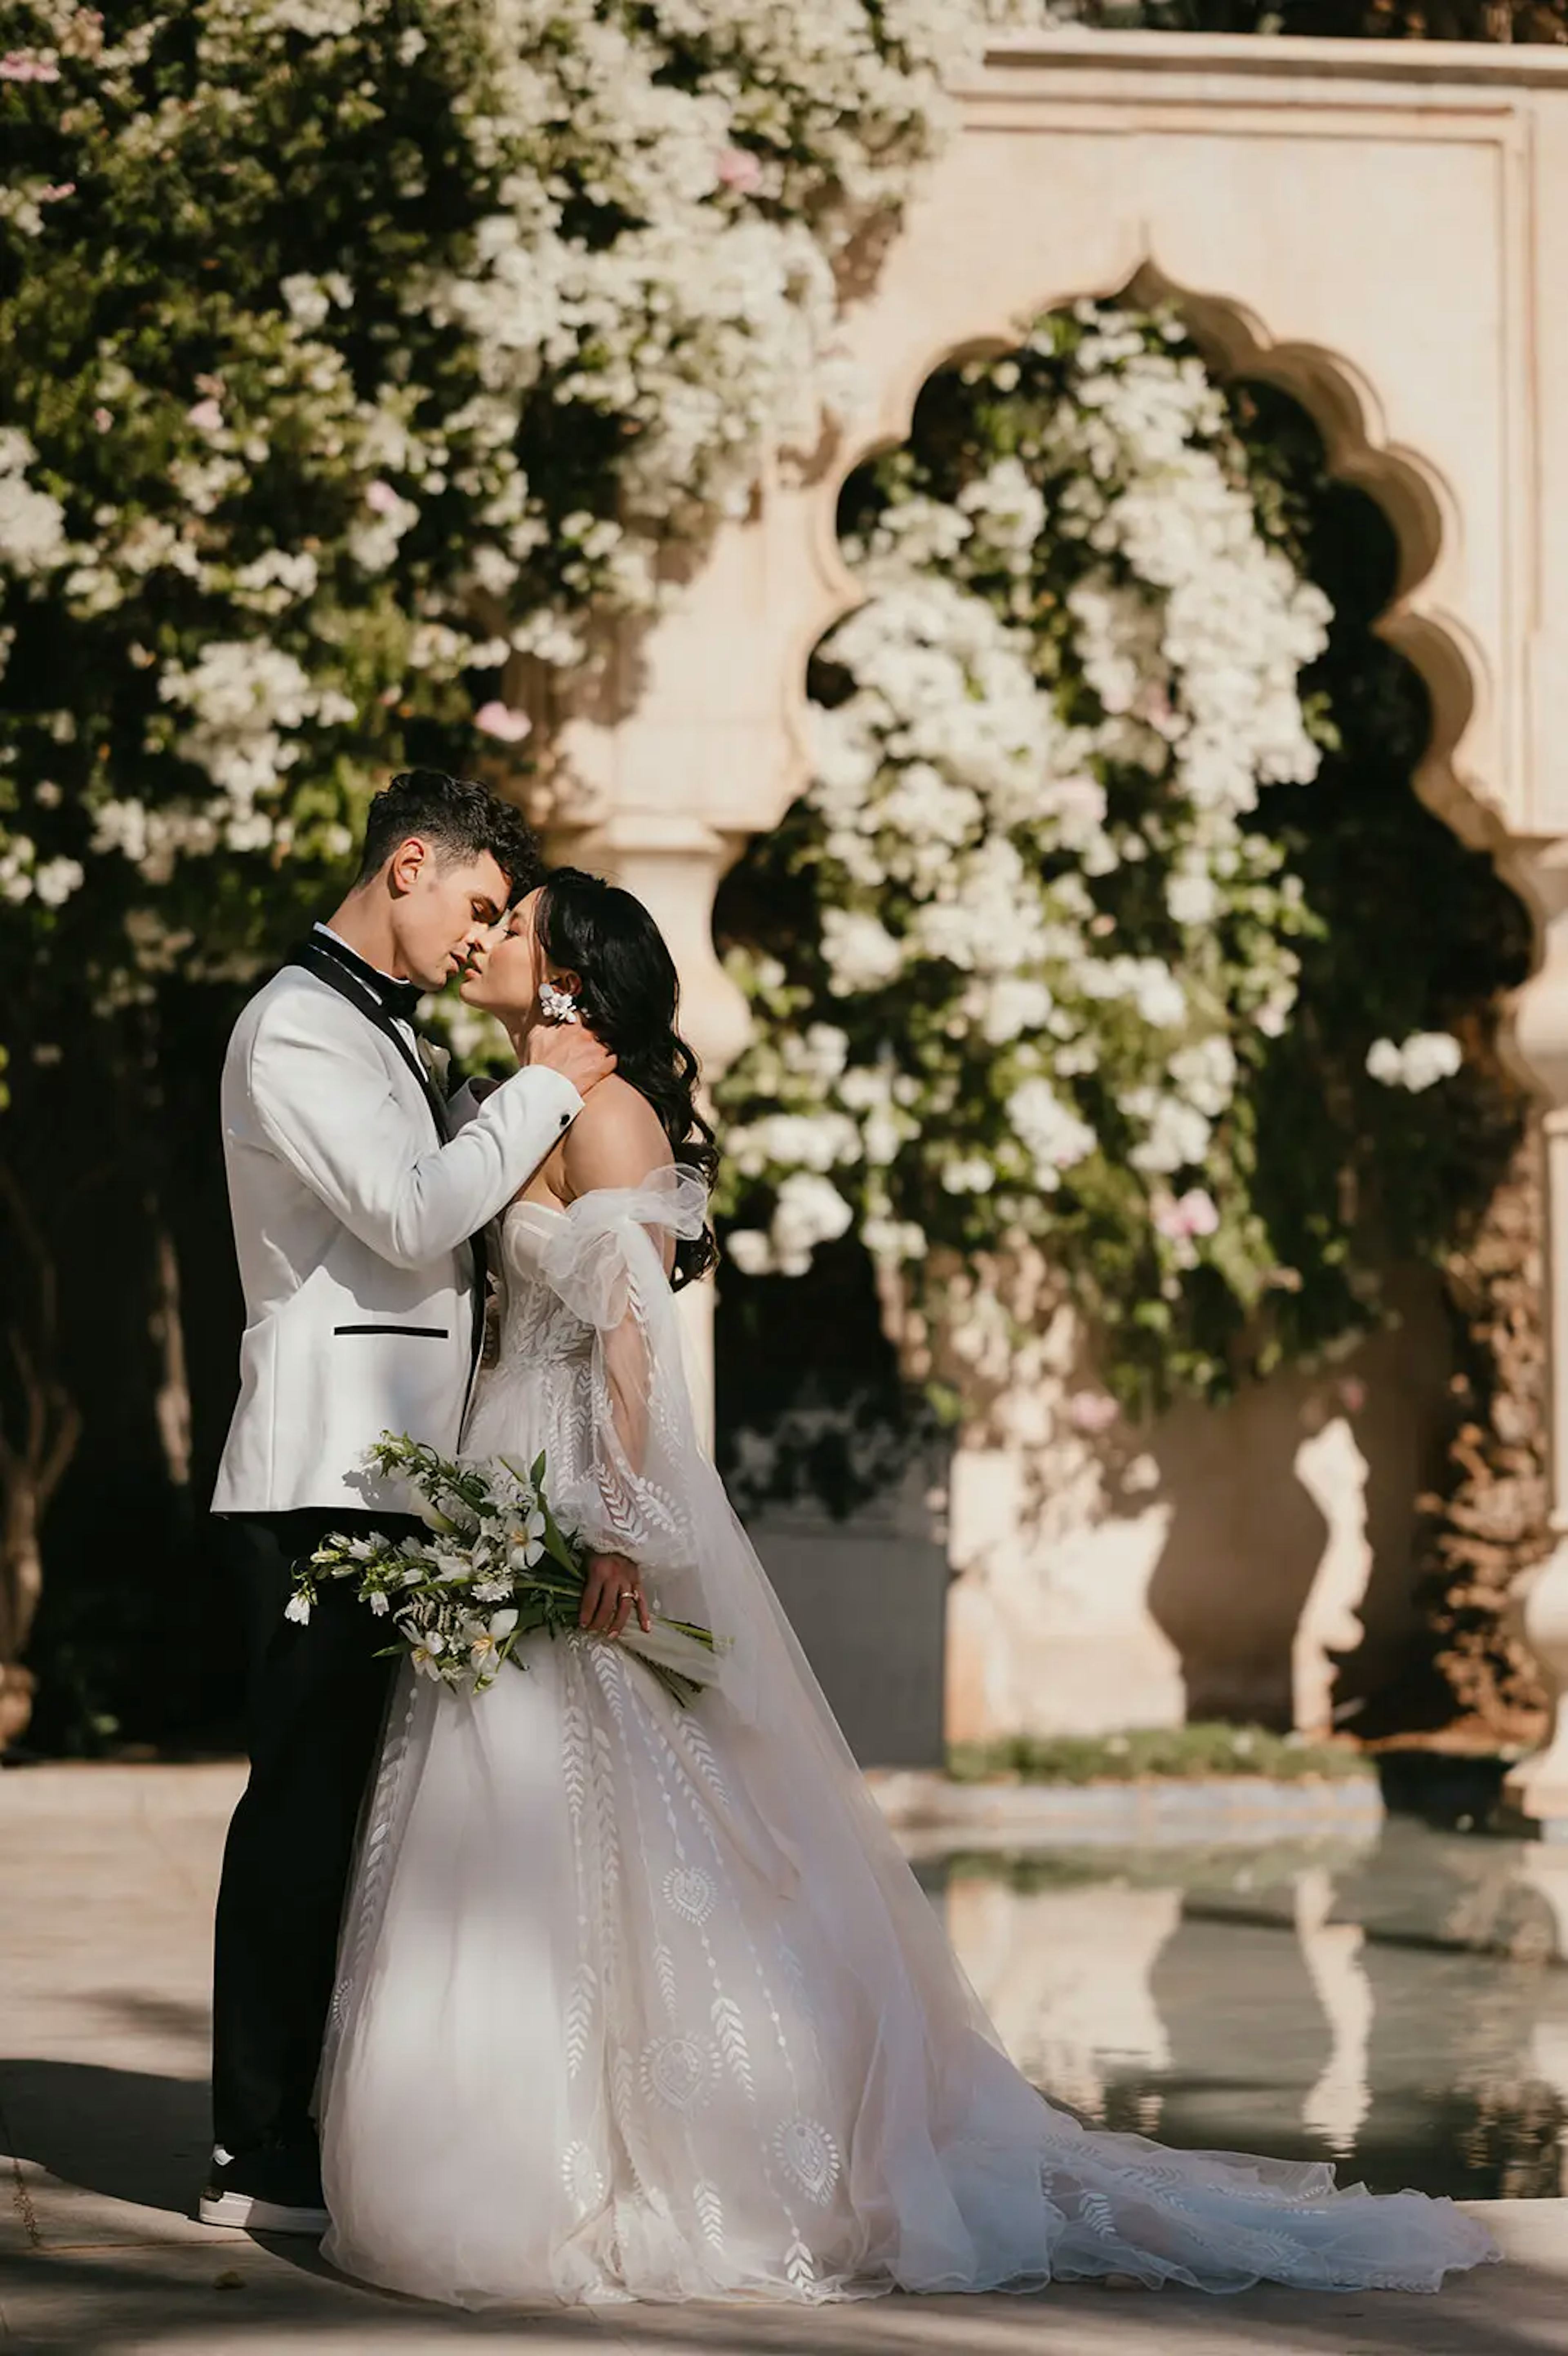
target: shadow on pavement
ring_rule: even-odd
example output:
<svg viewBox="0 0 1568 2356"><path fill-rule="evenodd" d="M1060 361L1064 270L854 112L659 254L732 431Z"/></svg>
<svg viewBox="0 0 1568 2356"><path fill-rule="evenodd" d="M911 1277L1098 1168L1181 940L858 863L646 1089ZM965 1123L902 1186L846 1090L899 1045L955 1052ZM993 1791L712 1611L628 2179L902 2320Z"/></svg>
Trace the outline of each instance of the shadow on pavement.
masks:
<svg viewBox="0 0 1568 2356"><path fill-rule="evenodd" d="M461 2338L497 2340L549 2356L578 2345L674 2356L1539 2356L1565 2348L1561 2277L1514 2265L1495 2279L1500 2297L1304 2297L1263 2290L1236 2298L1204 2298L1189 2293L1114 2294L1070 2287L1016 2301L897 2298L839 2308L686 2308L459 2313L379 2296L269 2264L259 2247L234 2244L214 2254L161 2251L43 2254L11 2273L6 2302L20 2329L5 2345L62 2356L155 2356L155 2351L239 2351L255 2334L268 2349L398 2348L421 2351ZM33 2296L22 2278L37 2265Z"/></svg>
<svg viewBox="0 0 1568 2356"><path fill-rule="evenodd" d="M892 2298L844 2308L641 2308L466 2314L378 2294L335 2275L307 2244L148 2239L118 2248L90 2226L72 2246L41 2247L7 2268L0 2332L6 2347L70 2356L148 2356L148 2351L227 2351L260 2333L294 2347L418 2346L472 2337L528 2344L540 2356L569 2343L674 2356L1537 2356L1568 2348L1562 2276L1519 2264L1484 2271L1434 2299L1371 2294L1313 2297L1265 2288L1232 2299L1179 2292L1115 2294L1073 2286L1021 2300ZM0 2138L9 2155L36 2163L66 2186L142 2208L187 2215L208 2148L208 2097L205 2083L76 2062L0 2061Z"/></svg>
<svg viewBox="0 0 1568 2356"><path fill-rule="evenodd" d="M34 2162L65 2183L139 2206L190 2213L210 2150L209 2102L207 2083L72 2062L0 2059L0 2140L9 2157Z"/></svg>

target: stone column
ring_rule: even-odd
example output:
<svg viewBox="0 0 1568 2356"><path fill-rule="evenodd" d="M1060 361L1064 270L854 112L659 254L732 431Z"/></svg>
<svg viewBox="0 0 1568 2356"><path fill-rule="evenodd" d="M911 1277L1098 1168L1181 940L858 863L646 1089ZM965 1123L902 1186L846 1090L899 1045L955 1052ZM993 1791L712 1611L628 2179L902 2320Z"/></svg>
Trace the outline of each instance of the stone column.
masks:
<svg viewBox="0 0 1568 2356"><path fill-rule="evenodd" d="M707 1089L743 1047L751 1023L746 1002L720 963L712 938L712 911L718 884L736 855L738 844L695 817L675 811L630 809L609 812L603 822L551 846L573 862L603 873L635 894L649 908L666 937L681 980L680 1029L700 1059ZM679 1297L688 1348L688 1366L700 1435L710 1449L714 1439L714 1344L715 1285L709 1280L686 1289Z"/></svg>
<svg viewBox="0 0 1568 2356"><path fill-rule="evenodd" d="M1568 838L1526 846L1506 870L1537 916L1541 955L1536 973L1521 987L1512 1010L1508 1043L1512 1059L1543 1098L1545 1321L1550 1391L1548 1423L1549 1552L1521 1589L1520 1626L1556 1705L1547 1746L1515 1769L1507 1784L1510 1799L1551 1837L1568 1838Z"/></svg>

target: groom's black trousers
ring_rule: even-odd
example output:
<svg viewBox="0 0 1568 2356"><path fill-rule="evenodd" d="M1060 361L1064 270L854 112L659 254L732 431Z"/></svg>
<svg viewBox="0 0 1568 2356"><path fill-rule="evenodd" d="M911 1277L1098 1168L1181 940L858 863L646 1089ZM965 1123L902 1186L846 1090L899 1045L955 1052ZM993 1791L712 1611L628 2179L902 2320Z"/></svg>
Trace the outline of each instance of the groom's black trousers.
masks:
<svg viewBox="0 0 1568 2356"><path fill-rule="evenodd" d="M329 1532L382 1531L398 1538L422 1527L406 1517L324 1508L281 1514L222 1515L215 1525L225 1575L237 1586L246 1648L250 1776L227 1837L217 1911L214 1976L213 2112L216 2142L235 2153L272 2141L305 2146L313 2139L310 2107L335 1976L336 1945L360 1806L379 1744L394 1660L377 1658L389 1628L354 1599L349 1582L325 1581L307 1625L284 1621L294 1561L309 1555Z"/></svg>

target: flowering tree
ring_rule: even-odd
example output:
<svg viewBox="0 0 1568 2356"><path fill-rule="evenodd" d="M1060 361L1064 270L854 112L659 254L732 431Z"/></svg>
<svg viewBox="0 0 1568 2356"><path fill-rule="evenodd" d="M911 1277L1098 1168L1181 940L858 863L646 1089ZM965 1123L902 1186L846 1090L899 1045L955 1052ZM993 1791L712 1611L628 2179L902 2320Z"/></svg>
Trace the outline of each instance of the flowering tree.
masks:
<svg viewBox="0 0 1568 2356"><path fill-rule="evenodd" d="M16 1104L0 1141L0 1201L27 1206L7 1257L58 1255L92 1217L162 1335L179 1337L165 1205L183 1153L184 1024L208 1059L224 1026L197 998L240 987L337 886L367 793L409 757L517 774L528 673L581 664L592 616L657 599L656 550L744 504L763 444L814 443L831 386L837 255L901 195L942 131L941 71L967 14L927 0L815 0L804 14L750 0L697 10L678 0L133 0L109 13L53 0L0 7L0 1027ZM7 1301L12 1361L61 1399L52 1277ZM36 1561L0 1569L0 1717L27 1708L16 1665L37 1584ZM36 1450L6 1449L0 1480L33 1484L29 1529L75 1425L62 1407ZM8 1440L32 1413L19 1391L0 1408ZM166 1344L157 1383L176 1382L178 1349Z"/></svg>
<svg viewBox="0 0 1568 2356"><path fill-rule="evenodd" d="M1445 1121L1415 1108L1461 1060L1454 1036L1408 1025L1409 981L1335 1003L1337 1034L1323 1042L1324 994L1299 1007L1300 969L1328 931L1307 886L1309 834L1288 797L1309 799L1333 721L1298 680L1326 648L1331 609L1298 565L1289 498L1173 319L1086 305L1044 320L1007 359L943 375L926 388L909 446L862 473L846 502L850 552L870 595L820 652L817 779L776 837L754 854L750 899L787 907L791 920L734 962L759 1017L755 1043L723 1083L731 1174L730 1258L747 1273L800 1273L819 1247L854 1228L883 1269L886 1289L973 1364L1009 1330L997 1287L975 1283L975 1266L1039 1254L1090 1318L1111 1394L1145 1404L1178 1384L1214 1392L1284 1350L1322 1345L1373 1315L1377 1258L1453 1208L1416 1183L1375 1245L1334 1161L1300 1134L1314 1122L1344 1157L1374 1164L1394 1131L1430 1145ZM1113 1397L1083 1397L1082 1413L1115 1413Z"/></svg>
<svg viewBox="0 0 1568 2356"><path fill-rule="evenodd" d="M656 545L746 500L763 444L816 437L834 316L833 251L869 215L895 202L933 137L939 12L823 5L806 48L761 4L714 13L541 1L208 0L173 15L50 5L9 12L26 40L0 59L13 172L0 211L7 381L0 447L0 573L11 673L3 740L14 805L0 859L0 893L47 916L79 889L93 859L135 914L125 962L140 970L180 931L224 965L252 946L256 911L212 907L214 852L308 888L344 853L359 798L418 729L472 753L474 728L510 745L528 723L497 691L521 658L575 666L589 610L650 600Z"/></svg>

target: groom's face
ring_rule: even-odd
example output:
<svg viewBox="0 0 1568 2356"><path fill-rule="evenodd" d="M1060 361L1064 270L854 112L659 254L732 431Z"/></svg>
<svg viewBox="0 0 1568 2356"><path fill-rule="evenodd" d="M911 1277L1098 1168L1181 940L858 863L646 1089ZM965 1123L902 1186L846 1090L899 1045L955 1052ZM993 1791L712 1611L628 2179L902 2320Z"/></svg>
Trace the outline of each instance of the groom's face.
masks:
<svg viewBox="0 0 1568 2356"><path fill-rule="evenodd" d="M475 948L483 942L507 905L508 880L491 853L446 861L435 847L413 838L400 847L392 862L397 944L409 978L433 991L442 988L465 966Z"/></svg>

